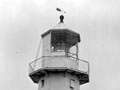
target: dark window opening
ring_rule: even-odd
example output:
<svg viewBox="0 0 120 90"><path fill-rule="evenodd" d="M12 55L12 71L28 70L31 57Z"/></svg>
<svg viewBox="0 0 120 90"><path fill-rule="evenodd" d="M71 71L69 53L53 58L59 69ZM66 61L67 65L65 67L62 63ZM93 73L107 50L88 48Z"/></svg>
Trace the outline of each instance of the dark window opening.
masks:
<svg viewBox="0 0 120 90"><path fill-rule="evenodd" d="M44 87L44 80L41 80L41 87Z"/></svg>

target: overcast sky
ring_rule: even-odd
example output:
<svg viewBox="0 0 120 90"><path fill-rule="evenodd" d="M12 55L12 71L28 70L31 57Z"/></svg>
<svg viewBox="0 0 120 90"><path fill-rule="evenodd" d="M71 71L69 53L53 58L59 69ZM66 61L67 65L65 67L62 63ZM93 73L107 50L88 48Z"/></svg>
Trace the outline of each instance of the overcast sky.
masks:
<svg viewBox="0 0 120 90"><path fill-rule="evenodd" d="M120 0L0 0L0 90L37 90L37 85L33 83L31 79L28 76L28 63L34 60L35 58L41 34L53 27L59 22L59 13L55 11L55 7L59 7L67 11L64 22L68 27L77 32L81 34L81 42L79 45L79 58L89 61L90 65L90 83L80 86L81 90L120 90L120 24Z"/></svg>

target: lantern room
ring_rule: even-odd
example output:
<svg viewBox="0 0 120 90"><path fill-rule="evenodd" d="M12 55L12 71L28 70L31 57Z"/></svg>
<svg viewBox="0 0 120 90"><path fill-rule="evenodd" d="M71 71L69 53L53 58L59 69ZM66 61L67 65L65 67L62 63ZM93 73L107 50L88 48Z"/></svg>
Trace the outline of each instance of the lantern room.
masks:
<svg viewBox="0 0 120 90"><path fill-rule="evenodd" d="M62 55L67 57L71 56L77 58L78 58L78 44L80 41L80 35L77 33L64 27L65 28L61 28L61 27L59 28L51 29L41 35L42 37L43 42L42 49L43 49L42 52L42 56L47 56L60 55L58 56ZM59 25L62 24L63 24L61 19L61 23L60 21Z"/></svg>

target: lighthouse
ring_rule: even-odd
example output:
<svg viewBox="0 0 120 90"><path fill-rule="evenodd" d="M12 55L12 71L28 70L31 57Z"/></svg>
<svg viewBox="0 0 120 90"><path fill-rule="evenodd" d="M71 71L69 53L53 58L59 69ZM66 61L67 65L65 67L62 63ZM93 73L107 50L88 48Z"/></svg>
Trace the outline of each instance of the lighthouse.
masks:
<svg viewBox="0 0 120 90"><path fill-rule="evenodd" d="M32 80L34 83L38 84L38 90L80 90L80 86L89 82L89 62L78 58L79 54L79 44L81 40L80 38L80 34L72 30L67 28L64 23L64 16L62 15L60 15L60 22L54 28L50 29L42 34L41 37L42 40L41 49L42 52L41 57L36 58L35 60L29 63L29 76Z"/></svg>

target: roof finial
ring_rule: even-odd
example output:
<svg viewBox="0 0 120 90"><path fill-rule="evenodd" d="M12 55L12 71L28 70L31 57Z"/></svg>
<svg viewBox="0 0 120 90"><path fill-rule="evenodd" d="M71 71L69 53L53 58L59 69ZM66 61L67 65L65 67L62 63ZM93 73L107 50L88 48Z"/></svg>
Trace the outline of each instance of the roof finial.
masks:
<svg viewBox="0 0 120 90"><path fill-rule="evenodd" d="M67 12L60 9L61 8L56 8L56 10L62 13L66 13Z"/></svg>
<svg viewBox="0 0 120 90"><path fill-rule="evenodd" d="M63 22L64 16L62 15L60 15L60 23L65 23Z"/></svg>

